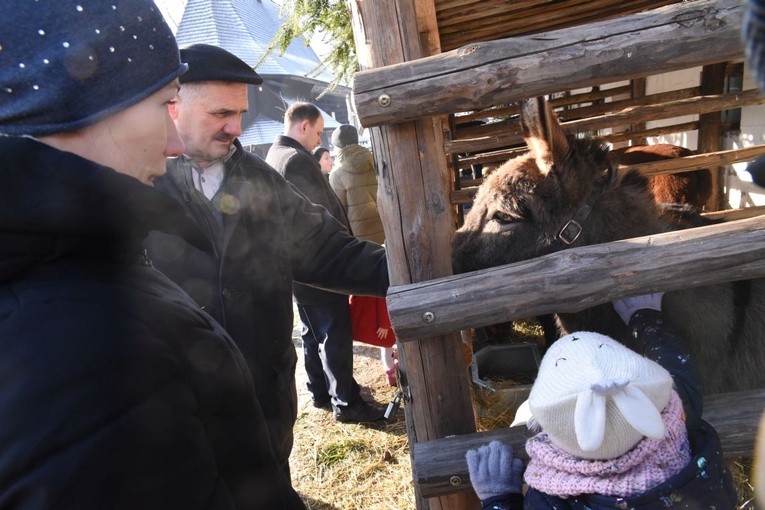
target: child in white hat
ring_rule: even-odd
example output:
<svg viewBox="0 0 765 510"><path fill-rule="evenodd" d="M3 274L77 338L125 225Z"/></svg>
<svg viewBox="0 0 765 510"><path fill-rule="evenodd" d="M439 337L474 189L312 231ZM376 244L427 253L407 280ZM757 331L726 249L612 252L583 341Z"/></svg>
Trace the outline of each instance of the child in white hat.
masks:
<svg viewBox="0 0 765 510"><path fill-rule="evenodd" d="M679 339L664 329L660 314L661 293L618 301L613 306L630 327L644 355L638 354L607 336L591 332L578 332L564 336L553 344L543 359L528 402L532 417L530 426L538 426L542 431L527 441L526 449L530 459L523 476L521 460L513 458L512 448L497 441L468 452L466 456L473 486L485 509L649 509L653 508L730 509L736 506L736 495L730 474L723 460L718 436L712 427L701 419L701 387L690 357ZM523 481L529 486L525 496L520 495Z"/></svg>

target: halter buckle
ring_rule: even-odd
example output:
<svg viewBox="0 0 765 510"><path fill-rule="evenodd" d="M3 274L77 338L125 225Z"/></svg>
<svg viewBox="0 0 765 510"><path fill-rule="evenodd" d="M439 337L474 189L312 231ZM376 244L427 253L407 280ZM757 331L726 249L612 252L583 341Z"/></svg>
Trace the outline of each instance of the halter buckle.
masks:
<svg viewBox="0 0 765 510"><path fill-rule="evenodd" d="M570 219L566 224L561 230L558 235L558 237L561 241L567 245L570 245L576 241L582 232L582 225L573 219ZM569 235L568 231L569 229L576 231L571 233L573 235Z"/></svg>

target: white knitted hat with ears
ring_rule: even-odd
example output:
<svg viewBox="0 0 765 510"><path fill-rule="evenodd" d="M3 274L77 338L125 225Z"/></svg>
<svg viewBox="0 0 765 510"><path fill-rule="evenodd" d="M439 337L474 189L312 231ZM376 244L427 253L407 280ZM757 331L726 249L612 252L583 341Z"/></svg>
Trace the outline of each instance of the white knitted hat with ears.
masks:
<svg viewBox="0 0 765 510"><path fill-rule="evenodd" d="M660 440L666 432L660 414L669 401L673 384L670 374L658 364L636 353L609 337L594 332L577 332L562 337L551 346L542 360L536 380L530 393L529 406L534 418L556 447L580 458L604 460L617 458L630 450L644 437Z"/></svg>

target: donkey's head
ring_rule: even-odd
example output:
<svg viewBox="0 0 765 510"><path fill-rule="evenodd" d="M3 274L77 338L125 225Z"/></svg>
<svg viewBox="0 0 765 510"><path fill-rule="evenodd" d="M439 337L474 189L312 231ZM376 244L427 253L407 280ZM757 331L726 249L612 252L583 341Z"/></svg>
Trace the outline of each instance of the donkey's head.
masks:
<svg viewBox="0 0 765 510"><path fill-rule="evenodd" d="M564 132L544 100L532 99L521 102L521 123L529 153L509 161L489 176L481 186L463 226L455 234L452 243L454 272L463 272L520 261L574 246L593 244L654 233L666 230L647 187L647 181L636 173L618 175L609 161L607 147L592 138L570 136Z"/></svg>

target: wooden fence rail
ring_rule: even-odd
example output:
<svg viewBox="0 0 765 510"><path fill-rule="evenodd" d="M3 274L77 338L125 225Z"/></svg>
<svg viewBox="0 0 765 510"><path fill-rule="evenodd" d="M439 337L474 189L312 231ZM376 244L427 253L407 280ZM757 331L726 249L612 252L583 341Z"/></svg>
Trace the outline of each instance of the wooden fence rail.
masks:
<svg viewBox="0 0 765 510"><path fill-rule="evenodd" d="M503 266L406 285L394 286L389 289L387 300L390 317L399 341L405 342L472 327L486 326L517 319L557 312L575 312L625 296L672 290L765 276L765 216L734 222L565 250L534 259ZM700 260L699 253L715 254Z"/></svg>

